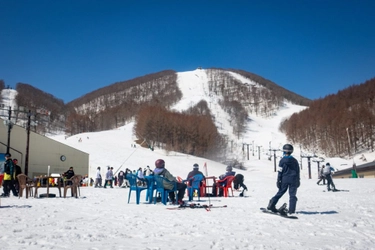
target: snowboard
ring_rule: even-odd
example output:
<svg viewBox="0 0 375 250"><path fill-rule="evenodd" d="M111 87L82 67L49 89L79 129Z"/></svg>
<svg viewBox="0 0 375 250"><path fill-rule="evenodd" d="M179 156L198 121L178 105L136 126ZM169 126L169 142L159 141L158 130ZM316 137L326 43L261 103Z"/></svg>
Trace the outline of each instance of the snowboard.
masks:
<svg viewBox="0 0 375 250"><path fill-rule="evenodd" d="M328 190L330 191L324 190L322 191L324 192L349 192L349 190L344 190L340 189L342 190L338 189L334 189L332 190Z"/></svg>
<svg viewBox="0 0 375 250"><path fill-rule="evenodd" d="M273 212L269 210L268 210L265 208L261 207L260 210L264 213L276 215L284 218L293 219L298 219L298 217L296 216L292 216L285 214L281 214L278 212Z"/></svg>

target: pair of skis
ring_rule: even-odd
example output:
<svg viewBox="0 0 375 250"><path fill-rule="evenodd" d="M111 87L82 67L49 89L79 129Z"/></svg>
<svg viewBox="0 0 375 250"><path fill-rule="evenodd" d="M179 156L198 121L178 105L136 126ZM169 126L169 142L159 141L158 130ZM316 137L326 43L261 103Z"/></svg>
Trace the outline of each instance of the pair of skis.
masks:
<svg viewBox="0 0 375 250"><path fill-rule="evenodd" d="M210 211L212 207L213 208L226 208L227 206L228 205L217 206L213 206L211 203L210 205L195 203L187 203L180 205L177 207L169 207L166 209L171 210L181 210L189 208L192 209L202 209L202 208L206 210L206 211Z"/></svg>

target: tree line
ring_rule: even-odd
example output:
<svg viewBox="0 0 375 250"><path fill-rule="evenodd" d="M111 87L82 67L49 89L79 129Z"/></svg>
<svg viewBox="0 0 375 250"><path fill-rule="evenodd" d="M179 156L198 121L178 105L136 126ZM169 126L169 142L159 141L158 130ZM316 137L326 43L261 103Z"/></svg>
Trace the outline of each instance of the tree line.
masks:
<svg viewBox="0 0 375 250"><path fill-rule="evenodd" d="M205 105L208 110L206 102L203 101L193 107L185 113L176 112L172 112L161 106L145 106L141 108L136 118L136 123L134 130L137 137L146 142L150 149L157 147L162 148L168 151L175 151L187 154L210 158L214 158L222 153L226 146L225 140L218 132L209 112L203 111Z"/></svg>
<svg viewBox="0 0 375 250"><path fill-rule="evenodd" d="M318 152L323 152L328 156L343 156L361 152L363 150L369 150L374 151L375 129L375 77L362 84L352 86L340 91L336 94L332 94L320 99L313 101L307 109L293 115L281 124L280 130L286 134L289 140L293 143L302 145L304 148Z"/></svg>

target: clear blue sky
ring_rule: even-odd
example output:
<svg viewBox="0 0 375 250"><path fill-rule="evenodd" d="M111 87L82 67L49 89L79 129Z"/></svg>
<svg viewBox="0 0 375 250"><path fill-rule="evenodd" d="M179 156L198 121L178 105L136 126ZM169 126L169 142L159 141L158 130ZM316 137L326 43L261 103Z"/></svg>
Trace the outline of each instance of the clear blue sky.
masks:
<svg viewBox="0 0 375 250"><path fill-rule="evenodd" d="M242 69L262 76L289 90L311 99L315 99L334 93L353 84L358 84L375 77L375 1L371 0L269 0L226 0L153 1L75 0L0 0L0 78L13 88L19 82L29 84L68 102L94 90L121 81L168 69L180 72L193 70L200 66L204 68L214 67Z"/></svg>

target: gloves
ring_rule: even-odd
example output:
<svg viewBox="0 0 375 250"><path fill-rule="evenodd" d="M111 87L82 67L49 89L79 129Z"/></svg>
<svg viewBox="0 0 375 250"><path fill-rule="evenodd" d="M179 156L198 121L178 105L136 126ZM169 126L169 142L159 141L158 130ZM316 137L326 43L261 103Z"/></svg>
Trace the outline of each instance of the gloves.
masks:
<svg viewBox="0 0 375 250"><path fill-rule="evenodd" d="M300 180L298 180L297 183L297 189L300 185Z"/></svg>
<svg viewBox="0 0 375 250"><path fill-rule="evenodd" d="M277 188L280 189L281 187L281 180L278 180L276 184L277 184Z"/></svg>

